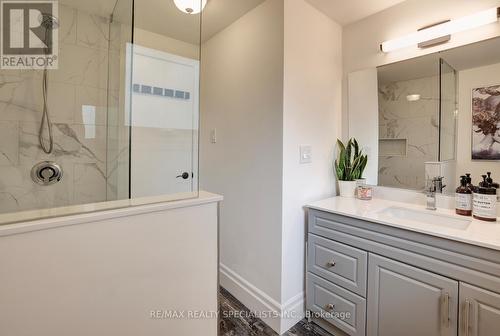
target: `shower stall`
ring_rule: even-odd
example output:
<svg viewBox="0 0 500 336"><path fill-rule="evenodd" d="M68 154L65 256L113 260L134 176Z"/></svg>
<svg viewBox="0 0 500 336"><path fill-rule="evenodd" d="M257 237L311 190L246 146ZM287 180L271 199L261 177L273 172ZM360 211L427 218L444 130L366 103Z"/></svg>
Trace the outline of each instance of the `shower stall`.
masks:
<svg viewBox="0 0 500 336"><path fill-rule="evenodd" d="M130 198L178 199L196 197L198 193L199 52L201 15L189 15L178 10L173 1L137 0L58 0L56 15L38 12L36 29L42 29L46 36L57 37L57 68L40 68L0 69L0 224L4 223L2 216L29 211L35 218L57 216L59 212L53 208L63 208L66 213L84 212L91 208L81 205L101 203L101 208L128 206Z"/></svg>

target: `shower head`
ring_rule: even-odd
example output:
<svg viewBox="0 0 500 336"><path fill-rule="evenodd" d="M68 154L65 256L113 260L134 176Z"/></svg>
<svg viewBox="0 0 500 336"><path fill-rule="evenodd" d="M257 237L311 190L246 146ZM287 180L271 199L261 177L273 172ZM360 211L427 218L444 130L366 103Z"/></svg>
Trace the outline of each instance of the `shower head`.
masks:
<svg viewBox="0 0 500 336"><path fill-rule="evenodd" d="M50 14L46 13L42 13L39 18L39 19L41 26L47 30L55 30L55 29L59 28L59 20L54 16Z"/></svg>

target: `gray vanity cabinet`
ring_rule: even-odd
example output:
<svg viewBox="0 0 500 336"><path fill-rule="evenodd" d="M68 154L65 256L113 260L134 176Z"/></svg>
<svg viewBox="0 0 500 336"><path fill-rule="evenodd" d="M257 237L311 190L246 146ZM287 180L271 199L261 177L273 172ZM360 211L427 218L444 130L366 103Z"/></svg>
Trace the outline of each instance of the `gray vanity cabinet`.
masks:
<svg viewBox="0 0 500 336"><path fill-rule="evenodd" d="M496 336L500 335L500 295L471 285L464 283L460 283L460 318L461 324L459 336Z"/></svg>
<svg viewBox="0 0 500 336"><path fill-rule="evenodd" d="M458 314L457 310L459 282L379 256L370 254L369 259L369 272L367 318L367 336L401 335L410 336L446 336L457 335L457 326Z"/></svg>
<svg viewBox="0 0 500 336"><path fill-rule="evenodd" d="M310 209L308 227L306 306L313 320L335 336L500 336L500 251L433 236L325 211Z"/></svg>

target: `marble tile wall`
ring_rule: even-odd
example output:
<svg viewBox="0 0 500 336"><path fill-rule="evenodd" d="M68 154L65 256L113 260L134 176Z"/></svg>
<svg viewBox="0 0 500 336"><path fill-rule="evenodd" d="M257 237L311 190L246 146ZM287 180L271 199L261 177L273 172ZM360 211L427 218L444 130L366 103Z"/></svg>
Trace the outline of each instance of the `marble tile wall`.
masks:
<svg viewBox="0 0 500 336"><path fill-rule="evenodd" d="M108 83L108 66L110 49L119 49L120 29L110 29L109 19L60 4L59 13L59 36L60 40L59 65L58 70L49 70L49 85L48 104L54 132L54 152L48 156L41 150L38 140L38 135L42 113L42 70L0 70L0 213L32 209L47 208L102 201L116 198L116 194L108 197L107 177L108 173L108 160L116 160L120 149L116 148L115 154L111 156L107 149L108 131L108 104L118 110L117 89L108 95L108 84L116 88L117 84ZM37 185L31 181L30 172L33 165L41 160L52 160L61 165L64 173L62 181L54 185L45 187Z"/></svg>
<svg viewBox="0 0 500 336"><path fill-rule="evenodd" d="M407 148L406 155L398 156L385 156L381 153L379 159L379 185L407 189L423 190L425 186L425 162L438 160L439 133L438 128L439 84L438 77L428 77L418 79L388 83L379 86L379 138L402 139L407 139ZM417 101L409 102L406 96L420 93L421 99Z"/></svg>

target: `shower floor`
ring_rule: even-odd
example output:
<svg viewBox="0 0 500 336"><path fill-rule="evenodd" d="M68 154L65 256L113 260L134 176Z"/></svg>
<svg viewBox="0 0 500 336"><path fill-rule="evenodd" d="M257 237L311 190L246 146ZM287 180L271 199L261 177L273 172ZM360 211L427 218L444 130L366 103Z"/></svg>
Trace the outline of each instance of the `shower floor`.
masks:
<svg viewBox="0 0 500 336"><path fill-rule="evenodd" d="M221 286L219 295L220 303L220 311L221 315L219 336L275 336L279 335L275 332L259 319L254 317L238 317L244 314L234 314L241 312L245 313L250 311L246 307ZM333 336L316 325L303 320L296 325L286 333L283 336Z"/></svg>

